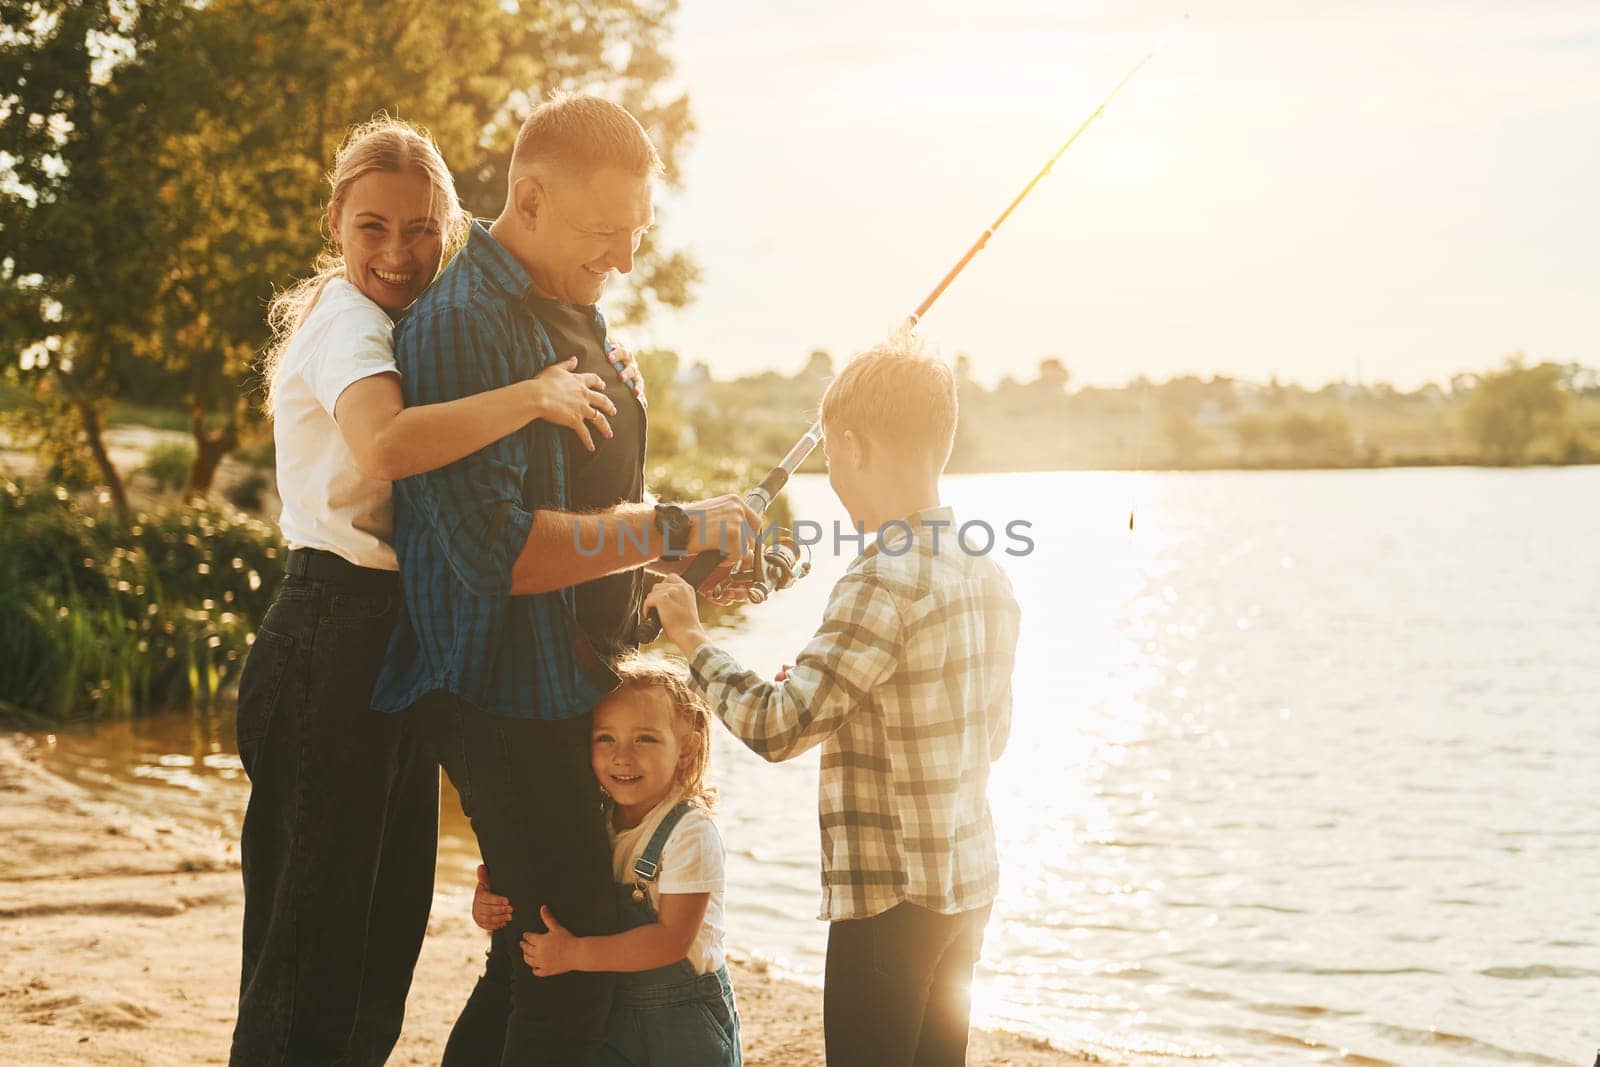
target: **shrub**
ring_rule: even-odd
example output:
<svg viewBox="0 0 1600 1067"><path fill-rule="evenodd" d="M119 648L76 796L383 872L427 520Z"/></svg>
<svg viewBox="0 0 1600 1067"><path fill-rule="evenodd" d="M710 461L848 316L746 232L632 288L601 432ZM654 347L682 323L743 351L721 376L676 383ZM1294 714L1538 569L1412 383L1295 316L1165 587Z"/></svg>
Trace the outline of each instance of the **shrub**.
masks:
<svg viewBox="0 0 1600 1067"><path fill-rule="evenodd" d="M159 488L174 490L183 488L187 483L196 458L194 446L186 442L164 442L154 446L147 455L143 470L152 476Z"/></svg>
<svg viewBox="0 0 1600 1067"><path fill-rule="evenodd" d="M282 553L273 527L232 510L207 506L162 508L121 527L108 510L80 502L64 489L48 490L0 480L0 601L0 709L55 718L209 704L237 671L282 574Z"/></svg>
<svg viewBox="0 0 1600 1067"><path fill-rule="evenodd" d="M224 490L224 497L236 507L246 511L259 512L263 506L264 494L272 482L265 470L253 467L245 472L236 483Z"/></svg>
<svg viewBox="0 0 1600 1067"><path fill-rule="evenodd" d="M225 505L168 503L120 525L110 510L65 490L0 480L0 713L16 718L63 718L209 705L242 667L244 656L282 578L284 555L274 526ZM651 488L665 500L691 500L749 488L766 470L741 459L695 464L680 458L669 468L655 465L648 473ZM782 496L768 517L788 524L788 508ZM727 617L725 612L704 604L709 619Z"/></svg>

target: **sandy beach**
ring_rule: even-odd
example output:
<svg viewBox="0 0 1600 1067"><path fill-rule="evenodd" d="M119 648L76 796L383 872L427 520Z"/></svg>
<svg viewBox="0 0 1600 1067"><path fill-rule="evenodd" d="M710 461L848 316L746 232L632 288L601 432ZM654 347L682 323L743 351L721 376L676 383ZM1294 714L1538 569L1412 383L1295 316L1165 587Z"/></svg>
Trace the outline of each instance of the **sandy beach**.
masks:
<svg viewBox="0 0 1600 1067"><path fill-rule="evenodd" d="M153 818L93 796L38 766L26 736L0 736L0 1048L0 1060L23 1067L73 1064L217 1064L225 1062L235 1006L242 900L236 843L205 829ZM468 895L453 885L437 894L400 1041L389 1063L401 1066L437 1064L456 1012L475 978L482 956L482 935L470 924ZM759 961L741 961L732 968L742 1017L745 1062L752 1065L822 1065L820 991L766 974ZM975 1032L970 1063L1029 1065L1095 1061L1009 1034Z"/></svg>

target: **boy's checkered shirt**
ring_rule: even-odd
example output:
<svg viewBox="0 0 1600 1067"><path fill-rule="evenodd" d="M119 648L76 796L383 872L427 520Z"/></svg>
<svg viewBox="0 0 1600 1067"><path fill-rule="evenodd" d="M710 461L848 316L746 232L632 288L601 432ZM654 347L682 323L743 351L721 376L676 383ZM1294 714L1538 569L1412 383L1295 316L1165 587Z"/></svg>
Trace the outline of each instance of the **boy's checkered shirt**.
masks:
<svg viewBox="0 0 1600 1067"><path fill-rule="evenodd" d="M830 596L821 627L797 659L785 684L768 683L709 642L695 651L690 667L719 717L752 751L776 763L823 744L819 796L823 888L821 918L832 920L867 918L904 902L949 915L991 904L998 888L998 861L987 793L990 764L1003 750L1011 725L1011 681L1021 615L1009 582L994 560L962 551L951 508L932 508L908 517L912 537L891 523L882 539L854 560Z"/></svg>

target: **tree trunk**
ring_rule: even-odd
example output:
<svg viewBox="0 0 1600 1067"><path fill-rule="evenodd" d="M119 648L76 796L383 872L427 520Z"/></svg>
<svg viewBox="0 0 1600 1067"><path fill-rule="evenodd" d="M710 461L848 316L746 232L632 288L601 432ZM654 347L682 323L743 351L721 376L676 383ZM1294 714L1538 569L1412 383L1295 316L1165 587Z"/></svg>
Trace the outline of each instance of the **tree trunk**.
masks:
<svg viewBox="0 0 1600 1067"><path fill-rule="evenodd" d="M198 403L191 406L191 430L196 446L195 458L184 499L191 500L202 497L210 491L217 470L223 458L238 445L238 419L236 413L230 415L224 427L217 431L208 431L205 426L205 410Z"/></svg>
<svg viewBox="0 0 1600 1067"><path fill-rule="evenodd" d="M126 524L131 518L131 511L123 481L110 457L104 442L100 414L92 401L82 397L74 397L72 402L79 415L84 431L87 445L111 496L113 506L120 520Z"/></svg>

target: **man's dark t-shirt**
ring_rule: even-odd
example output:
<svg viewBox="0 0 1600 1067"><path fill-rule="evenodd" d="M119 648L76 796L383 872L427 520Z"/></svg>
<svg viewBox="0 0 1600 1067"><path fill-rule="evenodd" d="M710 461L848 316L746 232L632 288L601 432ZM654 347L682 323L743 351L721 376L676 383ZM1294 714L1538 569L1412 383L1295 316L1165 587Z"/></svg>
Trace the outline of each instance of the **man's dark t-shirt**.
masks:
<svg viewBox="0 0 1600 1067"><path fill-rule="evenodd" d="M625 502L637 503L642 500L646 423L644 408L608 361L592 307L572 305L531 295L532 308L549 336L559 360L578 357L575 373L594 373L605 383L605 390L618 412L608 418L615 437L608 439L591 423L589 428L597 450L591 454L571 430L562 430L568 443L568 507L579 512L607 509ZM606 576L575 587L578 620L599 652L610 653L632 645L632 631L642 594L642 573L636 570ZM603 546L605 553L618 552L618 546L609 542Z"/></svg>

